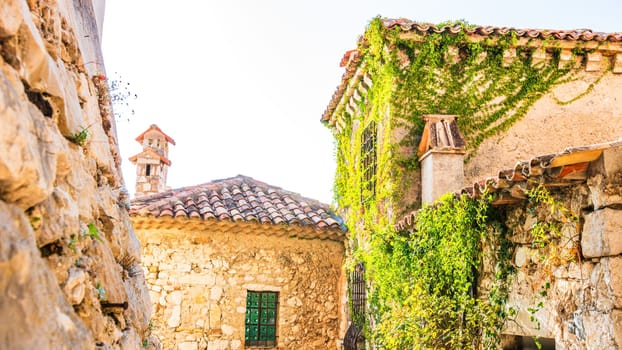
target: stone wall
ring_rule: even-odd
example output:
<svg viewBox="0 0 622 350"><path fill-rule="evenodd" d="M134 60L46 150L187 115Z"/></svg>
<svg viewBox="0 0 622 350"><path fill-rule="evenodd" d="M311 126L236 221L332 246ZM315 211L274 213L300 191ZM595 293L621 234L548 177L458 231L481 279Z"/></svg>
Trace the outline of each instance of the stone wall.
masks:
<svg viewBox="0 0 622 350"><path fill-rule="evenodd" d="M143 245L144 265L153 303L153 331L163 340L164 348L177 350L218 349L244 349L246 298L247 291L275 291L279 293L277 324L277 349L338 349L340 329L344 311L343 295L345 282L343 274L343 242L270 236L236 232L235 224L211 223L212 228L204 231L182 230L136 230Z"/></svg>
<svg viewBox="0 0 622 350"><path fill-rule="evenodd" d="M120 172L114 120L111 116L99 41L102 13L95 14L91 0L59 1L3 0L0 4L0 316L0 349L135 349L149 346L148 327L150 313L148 293L140 264L140 245L133 233L127 212L127 201Z"/></svg>
<svg viewBox="0 0 622 350"><path fill-rule="evenodd" d="M505 334L536 336L555 339L557 348L568 349L620 349L622 345L622 147L605 150L601 158L590 166L590 177L587 183L563 188L552 193L557 200L579 217L578 221L566 220L546 207L540 208L533 214L520 205L508 208L507 226L512 232L511 239L516 245L512 262L517 270L511 284L508 305L519 312L506 323ZM534 248L532 232L535 222L560 222L560 237L543 248Z"/></svg>

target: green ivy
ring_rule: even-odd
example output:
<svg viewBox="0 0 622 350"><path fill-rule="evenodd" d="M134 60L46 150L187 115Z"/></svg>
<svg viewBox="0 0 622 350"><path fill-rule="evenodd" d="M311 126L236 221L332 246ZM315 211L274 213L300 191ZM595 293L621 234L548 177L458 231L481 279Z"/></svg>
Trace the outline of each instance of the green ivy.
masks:
<svg viewBox="0 0 622 350"><path fill-rule="evenodd" d="M359 48L362 60L359 67L374 82L370 88L357 87L357 93L362 98L357 102L358 110L352 115L343 105L334 112L343 132L336 132L337 166L334 192L338 205L354 214L349 216L351 233L356 225L363 225L368 232L375 230L373 222L381 220L386 209L395 208L403 193L409 192L409 179L416 178L419 164L416 152L400 152L402 148L416 149L424 126L422 114L451 114L459 116L458 123L467 143L467 161L483 141L506 130L527 114L533 104L556 85L573 79L573 69L558 66L561 49L555 47L555 42L542 42L552 53L552 59L537 63L532 62L532 52L521 47L517 48L517 57L506 62L504 58L505 50L517 44L517 38L514 31L478 42L471 40L462 30L456 34L436 33L421 34L416 39L403 37L403 32L397 28L388 30L378 17L370 22ZM382 208L372 204L363 209L360 203L360 135L364 126L373 119L379 127L379 139L390 142L379 142L376 203L382 203ZM393 139L392 130L403 128L406 135L399 143ZM400 203L402 208L416 209L417 203ZM463 22L448 22L447 25L470 26ZM360 126L353 131L356 122ZM575 100L586 94L580 94Z"/></svg>
<svg viewBox="0 0 622 350"><path fill-rule="evenodd" d="M550 274L553 267L573 261L580 256L578 253L578 244L575 237L563 237L562 233L562 228L566 225L575 226L575 230L579 233L579 216L554 197L542 184L538 184L527 191L528 205L528 213L535 221L530 229L530 233L532 238L531 247L540 250L541 254L539 259L543 269ZM565 241L560 242L561 238L565 238Z"/></svg>
<svg viewBox="0 0 622 350"><path fill-rule="evenodd" d="M505 131L517 121L524 117L534 103L558 83L563 82L571 70L558 67L560 49L554 49L552 59L546 62L532 64L531 51L518 47L516 58L506 62L503 56L505 51L516 39L513 33L498 37L495 42L489 44L469 41L463 31L455 35L433 33L425 36L422 42L401 38L397 30L387 37L386 45L395 48L386 62L394 67L396 75L395 97L392 101L392 109L397 119L411 126L410 137L405 141L413 146L417 144L423 128L422 114L448 114L460 116L458 124L466 140L468 150L472 153L485 139Z"/></svg>
<svg viewBox="0 0 622 350"><path fill-rule="evenodd" d="M510 254L503 230L491 223L496 222L496 215L487 200L473 200L465 196L458 198L446 194L434 207L426 207L418 212L413 230L410 234L387 232L376 234L373 238L371 252L363 257L372 278L370 304L374 314L372 318L375 326L369 335L378 347L394 349L458 349L469 348L478 344L491 346L498 343L498 334L506 316L505 303L507 292L505 288L506 278L511 270L508 263ZM494 240L496 250L490 252L493 261L499 261L491 289L485 292L486 298L476 298L477 279L482 259L482 242Z"/></svg>
<svg viewBox="0 0 622 350"><path fill-rule="evenodd" d="M387 29L378 17L371 21L359 45L361 60L359 69L371 78L372 84L357 84L356 112L341 106L334 111L339 129L334 132L337 166L334 188L335 200L344 215L350 234L347 268L364 261L369 282L369 320L373 327L366 327L366 336L382 348L419 349L496 348L502 323L517 312L506 308L508 278L512 271L510 263L512 248L497 212L490 207L490 198L479 200L445 197L435 206L418 211L414 231L409 234L396 232L394 219L419 207L418 201L405 202L405 194L416 192L409 187L419 182L418 159L414 150L418 145L424 126L422 114L450 114L459 116L458 123L467 144L467 161L483 141L505 131L526 115L535 102L559 84L575 79L576 68L559 66L561 50L554 41L545 40L540 43L553 57L549 60L534 63L531 50L521 47L516 48L517 56L509 61L504 58L505 50L517 46L517 37L514 31L475 42L463 32L453 33L404 34L399 28ZM376 192L371 201L362 202L361 139L364 128L372 119L378 127ZM543 205L569 220L575 219L541 187L537 186L528 193L528 206L533 211ZM551 248L559 229L559 222L542 222L532 229L534 249ZM487 277L494 282L488 290L474 291L484 259L492 264ZM602 75L583 92L570 100L556 103L567 104L588 95L601 79ZM399 142L393 138L395 129L402 129L406 136ZM445 24L469 27L463 21ZM585 51L578 47L572 54L585 55Z"/></svg>

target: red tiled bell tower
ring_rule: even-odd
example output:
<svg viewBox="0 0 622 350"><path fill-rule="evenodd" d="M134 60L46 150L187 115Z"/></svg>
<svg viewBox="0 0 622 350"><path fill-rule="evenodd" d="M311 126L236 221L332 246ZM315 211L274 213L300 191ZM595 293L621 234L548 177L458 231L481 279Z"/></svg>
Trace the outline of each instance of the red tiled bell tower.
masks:
<svg viewBox="0 0 622 350"><path fill-rule="evenodd" d="M132 163L137 165L135 197L139 197L160 192L166 190L167 171L172 162L168 158L168 143L175 145L175 141L171 137L167 135L156 125L152 124L148 129L139 135L136 139L143 147L143 151L129 158Z"/></svg>

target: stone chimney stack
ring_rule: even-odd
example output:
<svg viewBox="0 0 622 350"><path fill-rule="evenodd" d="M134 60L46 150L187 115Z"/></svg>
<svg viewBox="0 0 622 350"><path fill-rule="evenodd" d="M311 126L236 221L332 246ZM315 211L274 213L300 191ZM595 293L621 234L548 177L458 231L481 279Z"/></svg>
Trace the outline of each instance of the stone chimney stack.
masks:
<svg viewBox="0 0 622 350"><path fill-rule="evenodd" d="M422 187L421 191L423 204L431 204L442 195L448 192L458 192L464 185L464 172L463 167L466 144L458 128L455 115L424 115L425 126L418 151L419 160L421 164Z"/></svg>
<svg viewBox="0 0 622 350"><path fill-rule="evenodd" d="M135 197L139 197L164 191L167 189L166 184L168 167L172 164L168 157L168 143L175 145L175 141L171 137L167 135L156 125L152 124L148 129L139 135L136 139L143 147L143 151L129 158L130 161L137 166Z"/></svg>

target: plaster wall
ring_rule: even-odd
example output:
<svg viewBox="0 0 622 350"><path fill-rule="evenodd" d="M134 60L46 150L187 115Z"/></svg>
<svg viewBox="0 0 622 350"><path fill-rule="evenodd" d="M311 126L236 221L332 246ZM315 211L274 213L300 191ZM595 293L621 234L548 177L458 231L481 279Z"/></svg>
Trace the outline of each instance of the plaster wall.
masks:
<svg viewBox="0 0 622 350"><path fill-rule="evenodd" d="M431 204L445 193L450 192L456 192L461 190L464 177L463 165L464 153L440 152L430 151L421 157L421 194L423 203Z"/></svg>
<svg viewBox="0 0 622 350"><path fill-rule="evenodd" d="M537 101L523 118L517 122L506 132L498 136L487 138L465 164L465 185L471 185L475 182L489 176L493 176L500 170L513 167L518 160L525 160L540 155L559 152L565 148L614 141L622 137L622 74L609 71L586 72L582 69L570 82L556 86L551 92ZM566 105L560 104L556 101L570 101L584 93L587 94ZM590 93L590 84L594 84Z"/></svg>
<svg viewBox="0 0 622 350"><path fill-rule="evenodd" d="M153 304L153 330L163 341L164 349L245 349L246 291L274 291L279 293L277 324L277 349L339 349L343 333L344 302L343 243L334 241L270 236L236 232L234 225L221 227L215 222L213 228L202 231L168 229L142 229L137 231L143 246L144 266Z"/></svg>
<svg viewBox="0 0 622 350"><path fill-rule="evenodd" d="M512 168L517 162L541 155L560 152L566 148L615 141L622 137L622 73L608 69L608 61L604 61L598 71L586 71L584 66L580 66L573 75L571 81L555 86L552 91L536 101L523 118L499 135L486 138L477 149L465 158L463 187L468 187L487 177L496 176L500 170ZM401 189L400 207L412 207L412 203L421 203L421 185L420 180L422 169L405 170L401 183L409 183ZM404 158L412 157L417 149L405 147L399 143L408 135L403 127L398 126L392 131L393 135L392 143L399 146L399 154ZM441 171L440 176L446 176Z"/></svg>

